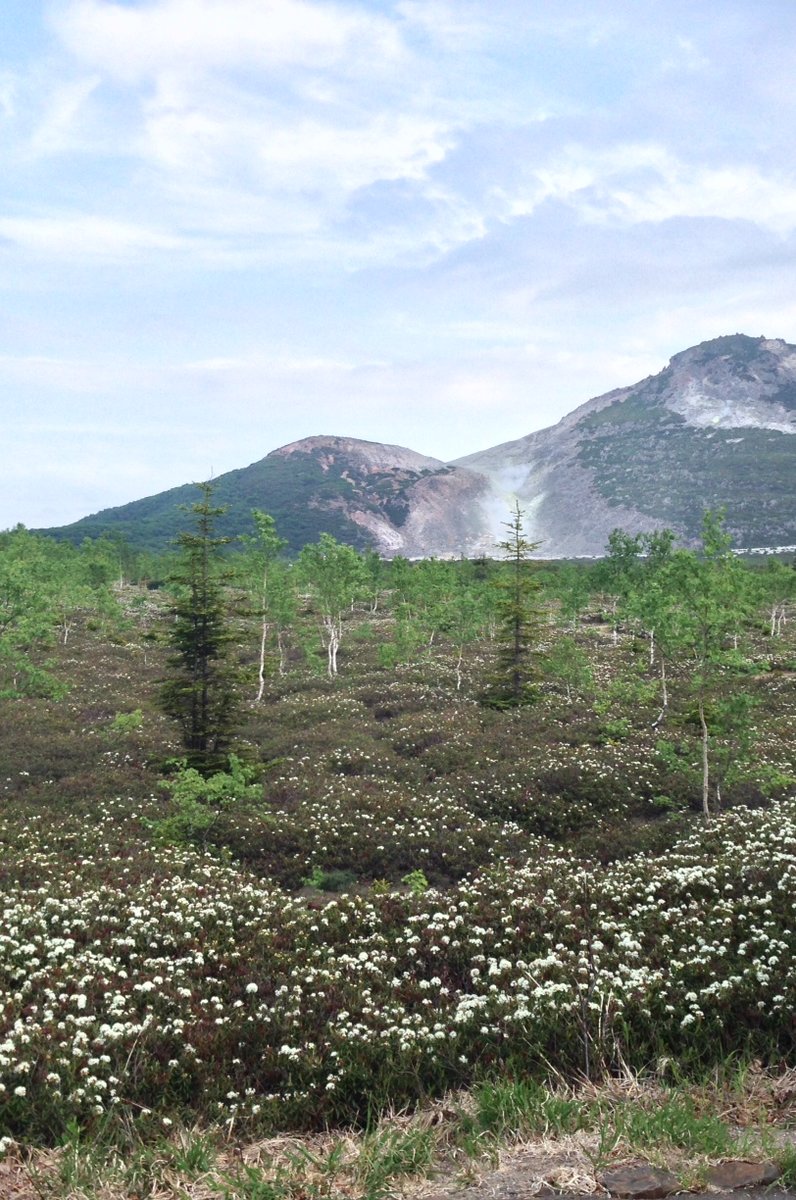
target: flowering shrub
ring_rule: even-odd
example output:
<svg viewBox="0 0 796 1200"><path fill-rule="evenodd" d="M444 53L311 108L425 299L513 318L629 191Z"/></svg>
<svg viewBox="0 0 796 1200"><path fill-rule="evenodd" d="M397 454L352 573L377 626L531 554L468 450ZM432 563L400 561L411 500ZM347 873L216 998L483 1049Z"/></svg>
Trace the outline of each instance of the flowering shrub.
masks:
<svg viewBox="0 0 796 1200"><path fill-rule="evenodd" d="M0 1045L0 1122L16 1137L53 1139L71 1119L90 1125L113 1112L140 1121L230 1119L264 1130L363 1119L368 1111L469 1082L500 1062L526 1074L609 1066L620 1058L638 1068L662 1053L706 1063L736 1051L774 1054L792 1049L792 1012L796 1003L796 802L761 811L738 810L684 839L663 862L642 857L587 871L575 858L529 842L525 866L495 868L447 892L350 894L318 908L195 851L160 850L134 868L124 854L83 856L69 869L44 828L27 846L34 870L26 881L7 887L0 924L0 989L5 997ZM118 830L119 814L110 806L103 823Z"/></svg>
<svg viewBox="0 0 796 1200"><path fill-rule="evenodd" d="M769 1061L792 1050L795 991L796 799L769 800L796 776L793 680L778 671L749 677L765 698L754 713L756 758L745 782L759 808L735 808L695 831L689 811L693 748L673 711L666 732L677 739L678 761L663 761L656 750L658 701L621 710L609 686L621 669L623 647L585 635L596 689L609 698L602 717L544 682L534 708L502 714L484 710L456 681L447 650L387 673L378 667L375 642L351 640L350 685L303 674L273 681L262 705L250 707L242 735L241 757L264 766L260 785L234 766L210 784L183 772L167 797L158 786L163 761L174 754L173 732L151 703L163 662L145 637L115 646L78 629L59 655L72 689L62 705L43 698L14 701L0 727L0 1126L18 1139L51 1142L69 1125L136 1124L143 1133L169 1122L230 1122L251 1133L352 1122L503 1070L527 1078L555 1071L593 1074L623 1061L638 1069L667 1056L686 1068L749 1052ZM357 881L334 899L289 894L307 881ZM166 845L152 834L185 813L200 825ZM145 717L107 738L113 714L130 711L132 694ZM466 663L475 680L489 650L479 646ZM626 736L606 740L605 721L626 720ZM748 799L739 784L724 800Z"/></svg>

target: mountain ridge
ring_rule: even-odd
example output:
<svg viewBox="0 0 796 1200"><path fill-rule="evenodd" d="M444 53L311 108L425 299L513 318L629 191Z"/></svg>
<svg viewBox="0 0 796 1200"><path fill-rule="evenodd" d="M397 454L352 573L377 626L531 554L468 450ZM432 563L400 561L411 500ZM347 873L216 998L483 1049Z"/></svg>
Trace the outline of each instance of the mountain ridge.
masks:
<svg viewBox="0 0 796 1200"><path fill-rule="evenodd" d="M780 339L733 334L706 341L674 355L661 372L587 400L552 426L448 462L400 446L335 435L316 435L279 447L263 459L215 479L216 502L229 508L218 529L229 536L251 530L251 508L269 510L293 552L325 531L361 549L371 545L386 557L472 557L493 554L513 502L525 509L526 532L545 558L601 554L610 532L618 526L637 533L668 525L686 544L697 539L704 508L726 508L728 529L738 546L796 544L796 347ZM71 540L116 531L138 545L161 549L185 522L178 506L194 499L193 485L185 485L42 532Z"/></svg>

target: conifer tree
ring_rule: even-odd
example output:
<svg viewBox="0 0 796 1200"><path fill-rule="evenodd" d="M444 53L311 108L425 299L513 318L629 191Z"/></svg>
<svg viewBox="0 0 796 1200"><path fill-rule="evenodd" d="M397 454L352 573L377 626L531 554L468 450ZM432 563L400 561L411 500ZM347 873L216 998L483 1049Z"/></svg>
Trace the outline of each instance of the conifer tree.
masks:
<svg viewBox="0 0 796 1200"><path fill-rule="evenodd" d="M511 520L504 523L508 536L498 544L507 566L498 578L497 623L497 673L484 695L483 702L497 708L514 707L532 702L536 697L533 684L538 672L532 658L541 618L539 604L541 584L529 564L530 556L538 545L525 537L523 524L524 512L516 501Z"/></svg>
<svg viewBox="0 0 796 1200"><path fill-rule="evenodd" d="M169 642L173 651L168 663L172 673L162 686L160 696L162 709L180 724L188 763L204 774L211 774L225 764L230 741L236 722L236 710L230 661L231 635L224 605L222 547L232 539L216 536L216 520L227 510L212 505L213 485L207 482L198 485L202 498L190 507L194 527L179 534L176 540L180 551L179 563L172 579L176 592Z"/></svg>

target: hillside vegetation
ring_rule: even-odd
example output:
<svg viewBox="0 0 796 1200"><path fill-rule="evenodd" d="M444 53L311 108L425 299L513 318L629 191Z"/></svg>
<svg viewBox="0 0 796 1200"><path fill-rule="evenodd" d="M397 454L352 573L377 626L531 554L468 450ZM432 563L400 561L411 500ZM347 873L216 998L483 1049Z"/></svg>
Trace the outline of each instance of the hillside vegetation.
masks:
<svg viewBox="0 0 796 1200"><path fill-rule="evenodd" d="M243 1138L371 1124L383 1113L488 1083L499 1072L516 1081L591 1078L653 1067L692 1077L733 1057L777 1068L792 1055L796 941L796 638L792 566L745 567L727 553L719 522L707 520L701 554L619 536L594 568L521 566L543 584L528 632L527 685L521 704L504 704L493 685L501 654L500 564L384 563L349 549L344 601L331 599L321 576L339 546L331 537L290 565L261 542L233 559L220 559L240 717L223 767L202 773L186 762L179 726L162 710L161 681L170 674L171 593L118 579L118 547L96 542L76 551L17 530L0 544L2 707L0 742L2 918L0 922L0 1119L5 1145L53 1145L72 1135L147 1142L172 1128L227 1128Z"/></svg>

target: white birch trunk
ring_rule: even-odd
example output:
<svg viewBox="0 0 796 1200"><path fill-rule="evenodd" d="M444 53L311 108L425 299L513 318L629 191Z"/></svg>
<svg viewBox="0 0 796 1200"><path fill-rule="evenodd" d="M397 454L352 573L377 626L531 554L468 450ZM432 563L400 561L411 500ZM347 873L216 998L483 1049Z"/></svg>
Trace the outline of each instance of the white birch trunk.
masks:
<svg viewBox="0 0 796 1200"><path fill-rule="evenodd" d="M327 671L330 678L334 678L338 674L337 659L341 632L339 619L327 613L323 618L323 627L326 632L327 666Z"/></svg>
<svg viewBox="0 0 796 1200"><path fill-rule="evenodd" d="M704 699L700 696L699 703L699 716L702 733L702 809L706 821L710 820L709 799L709 759L708 755L709 737L704 708Z"/></svg>
<svg viewBox="0 0 796 1200"><path fill-rule="evenodd" d="M258 689L255 701L257 703L261 702L264 691L265 675L265 655L268 630L269 626L266 620L262 620L259 654L258 671Z"/></svg>

